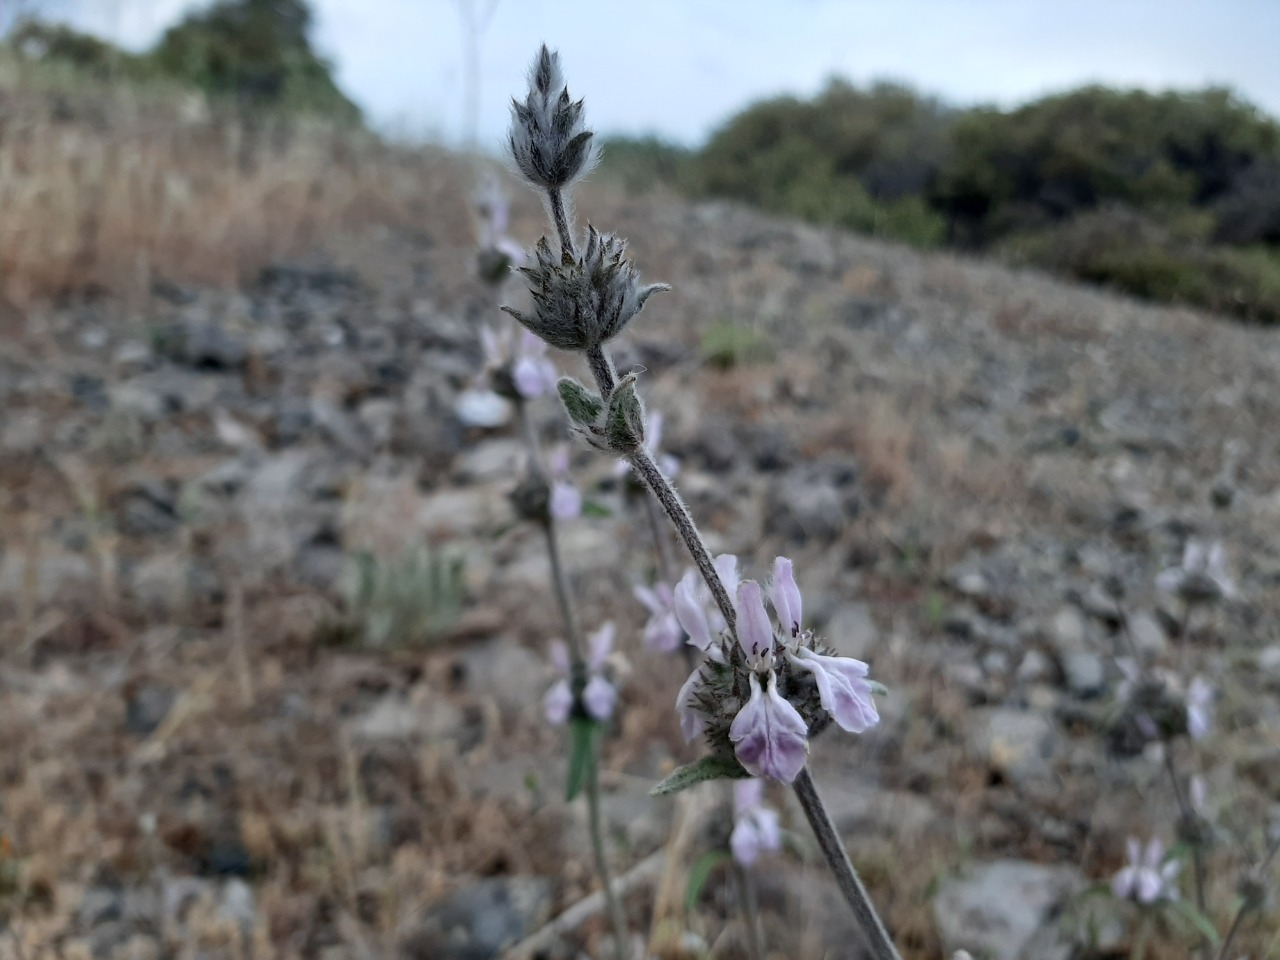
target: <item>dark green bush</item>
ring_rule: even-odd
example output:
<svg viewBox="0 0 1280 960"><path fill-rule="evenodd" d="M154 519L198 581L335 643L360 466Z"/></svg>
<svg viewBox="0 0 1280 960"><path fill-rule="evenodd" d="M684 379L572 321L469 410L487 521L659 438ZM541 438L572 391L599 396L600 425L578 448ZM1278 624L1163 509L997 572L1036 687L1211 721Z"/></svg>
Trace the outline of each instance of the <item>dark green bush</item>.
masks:
<svg viewBox="0 0 1280 960"><path fill-rule="evenodd" d="M286 110L322 114L336 120L359 121L359 109L341 93L333 80L330 65L313 51L308 36L312 14L304 0L221 0L207 10L189 13L183 21L166 31L151 56L165 74L191 83L214 97L230 98L253 107L276 107Z"/></svg>
<svg viewBox="0 0 1280 960"><path fill-rule="evenodd" d="M1280 126L1226 90L1158 94L1091 87L1060 96L1047 98L1008 113L987 109L969 111L953 124L951 158L940 168L930 200L949 219L954 241L977 246L998 240L1006 233L1055 223L1110 202L1148 211L1203 207L1231 193L1259 167L1280 159Z"/></svg>
<svg viewBox="0 0 1280 960"><path fill-rule="evenodd" d="M18 24L5 43L21 57L70 70L74 76L95 80L168 80L196 87L214 99L233 102L240 108L316 114L341 122L359 122L360 110L335 86L330 65L313 51L308 38L312 15L305 0L223 0L199 12L193 12L166 32L152 51L136 55L63 25L30 20Z"/></svg>

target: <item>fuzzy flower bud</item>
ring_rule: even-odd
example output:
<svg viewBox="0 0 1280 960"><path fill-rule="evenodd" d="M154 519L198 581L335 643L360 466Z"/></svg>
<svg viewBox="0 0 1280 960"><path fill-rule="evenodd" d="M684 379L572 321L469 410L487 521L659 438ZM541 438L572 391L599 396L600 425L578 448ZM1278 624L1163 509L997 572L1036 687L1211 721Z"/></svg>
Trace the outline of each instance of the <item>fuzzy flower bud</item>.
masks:
<svg viewBox="0 0 1280 960"><path fill-rule="evenodd" d="M583 352L601 345L613 338L636 316L653 293L671 289L667 284L642 285L634 262L625 258L626 241L612 234L601 234L589 225L587 246L581 256L555 253L545 237L536 244L534 264L518 270L528 279L535 309L528 316L504 304L502 309L551 346L568 351Z"/></svg>
<svg viewBox="0 0 1280 960"><path fill-rule="evenodd" d="M523 176L535 186L548 189L561 188L589 170L596 160L592 131L585 130L582 101L571 100L562 72L559 55L543 45L530 68L528 96L523 104L513 99L509 145L516 167Z"/></svg>

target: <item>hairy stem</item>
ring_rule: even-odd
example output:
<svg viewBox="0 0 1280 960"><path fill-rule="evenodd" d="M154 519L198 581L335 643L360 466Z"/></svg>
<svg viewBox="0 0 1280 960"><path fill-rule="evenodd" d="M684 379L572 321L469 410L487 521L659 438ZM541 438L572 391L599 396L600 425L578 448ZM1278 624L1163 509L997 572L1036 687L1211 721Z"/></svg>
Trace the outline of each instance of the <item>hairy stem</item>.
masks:
<svg viewBox="0 0 1280 960"><path fill-rule="evenodd" d="M794 783L793 788L824 856L844 897L861 929L873 960L901 960L894 946L847 854L806 767L801 770Z"/></svg>
<svg viewBox="0 0 1280 960"><path fill-rule="evenodd" d="M585 659L582 640L566 572L562 561L554 518L549 517L542 523L552 575L553 586L564 624L572 664L576 672ZM528 405L524 400L518 399L516 404L524 438L530 457L531 469L540 480L549 487L549 480L536 431Z"/></svg>
<svg viewBox="0 0 1280 960"><path fill-rule="evenodd" d="M715 568L712 558L686 506L669 479L664 475L647 450L641 448L627 458L633 469L657 499L671 520L710 590L730 631L736 635L736 617L731 599Z"/></svg>
<svg viewBox="0 0 1280 960"><path fill-rule="evenodd" d="M615 946L614 954L617 960L627 960L630 952L628 927L625 913L613 889L604 847L604 831L600 808L599 759L598 744L593 744L593 755L589 761L585 787L589 816L589 823L593 857L597 874L601 878L602 888L614 930Z"/></svg>
<svg viewBox="0 0 1280 960"><path fill-rule="evenodd" d="M629 935L624 914L614 894L604 848L604 839L600 813L600 791L598 771L598 744L593 744L594 754L589 762L589 773L584 787L589 813L589 828L596 870L615 930L618 960L625 960ZM584 677L587 671L581 635L567 575L560 552L555 520L548 515L542 523L555 592L562 617L569 649L572 676ZM529 451L531 468L543 483L550 486L536 430L527 403L519 398L516 402L524 439Z"/></svg>
<svg viewBox="0 0 1280 960"><path fill-rule="evenodd" d="M576 247L573 239L565 202L562 191L558 188L550 188L547 192L548 205L551 213L552 219L557 231L563 253L576 258Z"/></svg>
<svg viewBox="0 0 1280 960"><path fill-rule="evenodd" d="M586 360L594 378L601 392L602 398L606 400L615 388L617 379L616 370L609 355L599 345L586 350Z"/></svg>
<svg viewBox="0 0 1280 960"><path fill-rule="evenodd" d="M1170 779L1182 818L1191 823L1197 816L1182 786L1175 767L1173 757L1173 743L1167 742L1164 746L1165 767ZM1196 899L1197 907L1201 914L1207 916L1206 873L1202 845L1199 841L1191 844ZM1207 937L1204 937L1205 946L1207 950L1210 945Z"/></svg>

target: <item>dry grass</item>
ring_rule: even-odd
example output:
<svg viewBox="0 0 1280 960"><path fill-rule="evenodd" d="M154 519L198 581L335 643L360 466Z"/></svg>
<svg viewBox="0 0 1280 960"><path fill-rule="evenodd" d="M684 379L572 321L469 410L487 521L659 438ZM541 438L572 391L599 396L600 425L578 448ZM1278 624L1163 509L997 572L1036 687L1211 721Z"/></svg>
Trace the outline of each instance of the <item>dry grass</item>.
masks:
<svg viewBox="0 0 1280 960"><path fill-rule="evenodd" d="M144 293L159 279L181 284L233 284L269 261L310 247L335 231L374 224L410 225L439 214L442 206L466 218L465 197L438 193L442 169L459 163L438 150L398 148L356 131L281 120L248 124L181 100L125 108L115 106L67 121L61 95L19 89L0 93L0 204L5 222L0 235L0 273L7 298L20 307L42 298L89 292Z"/></svg>

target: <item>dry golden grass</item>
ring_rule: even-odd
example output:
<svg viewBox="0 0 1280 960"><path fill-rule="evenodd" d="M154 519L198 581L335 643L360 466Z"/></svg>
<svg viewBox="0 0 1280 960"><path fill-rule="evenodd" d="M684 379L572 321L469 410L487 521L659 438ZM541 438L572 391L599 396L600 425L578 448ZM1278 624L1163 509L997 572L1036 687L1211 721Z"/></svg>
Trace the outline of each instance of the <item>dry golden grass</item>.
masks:
<svg viewBox="0 0 1280 960"><path fill-rule="evenodd" d="M142 293L160 278L175 283L232 284L269 261L312 246L335 231L374 224L409 225L441 210L441 169L459 164L440 150L396 148L362 132L283 120L246 123L182 101L131 109L108 106L67 122L62 98L41 90L0 93L0 210L4 210L4 228L0 233L0 273L7 298L20 307L42 298L89 292ZM450 206L466 217L465 199L453 195Z"/></svg>

